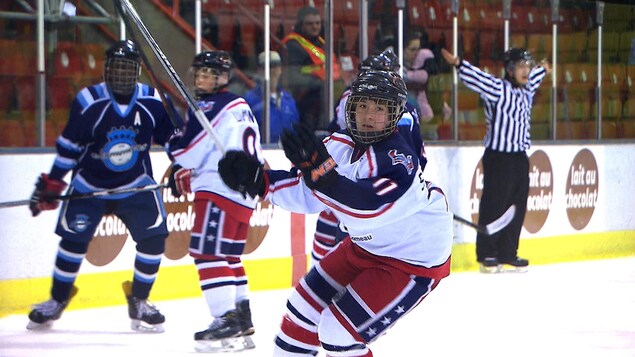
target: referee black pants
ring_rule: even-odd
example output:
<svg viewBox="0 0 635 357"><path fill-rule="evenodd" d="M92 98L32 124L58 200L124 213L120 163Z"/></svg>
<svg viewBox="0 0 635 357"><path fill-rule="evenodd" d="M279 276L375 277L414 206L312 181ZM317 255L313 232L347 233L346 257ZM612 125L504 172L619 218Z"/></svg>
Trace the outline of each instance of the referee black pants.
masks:
<svg viewBox="0 0 635 357"><path fill-rule="evenodd" d="M500 263L514 260L517 256L520 235L526 211L529 186L529 161L526 152L510 153L498 152L486 149L482 158L483 168L483 189L479 207L479 225L487 225L500 217L512 204L516 204L516 212L514 218L508 226L492 236L483 235L479 233L476 240L476 253L478 262L488 257L497 257Z"/></svg>

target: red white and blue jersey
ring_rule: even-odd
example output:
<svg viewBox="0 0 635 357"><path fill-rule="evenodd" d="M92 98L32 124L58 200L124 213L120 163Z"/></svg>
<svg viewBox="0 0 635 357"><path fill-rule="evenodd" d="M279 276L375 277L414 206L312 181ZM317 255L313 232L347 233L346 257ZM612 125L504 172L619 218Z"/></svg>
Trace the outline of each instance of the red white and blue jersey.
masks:
<svg viewBox="0 0 635 357"><path fill-rule="evenodd" d="M326 138L325 143L328 151L338 165L336 170L339 175L334 183L319 191L312 191L305 185L300 172L295 169L289 171L267 170L269 182L266 196L272 203L290 211L304 213L317 213L329 207L348 231L352 242L368 252L377 256L394 258L414 266L430 268L444 264L450 256L452 241L452 215L448 210L446 198L440 189L423 178L418 155L396 131L388 138L369 146L356 144L345 132L337 132Z"/></svg>
<svg viewBox="0 0 635 357"><path fill-rule="evenodd" d="M169 149L177 163L185 168L192 169L191 187L193 192L205 191L213 193L249 209L255 208L258 198L244 197L241 193L232 190L224 184L218 172L218 163L224 154L194 116L194 113L190 110L187 115L187 122L185 131L179 140L171 141ZM237 150L244 151L264 164L258 124L248 104L242 97L227 91L222 91L215 94L207 94L198 101L199 108L203 111L211 126L217 133L226 151Z"/></svg>
<svg viewBox="0 0 635 357"><path fill-rule="evenodd" d="M68 122L56 143L57 153L50 175L51 178L62 179L71 169L73 173L71 184L75 192L83 193L109 189L138 187L155 183L149 154L152 143L164 146L175 130L163 105L159 92L144 84L138 83L128 104L121 104L115 101L106 84L102 82L82 89L73 101ZM133 194L133 193L104 196L103 199L119 199Z"/></svg>

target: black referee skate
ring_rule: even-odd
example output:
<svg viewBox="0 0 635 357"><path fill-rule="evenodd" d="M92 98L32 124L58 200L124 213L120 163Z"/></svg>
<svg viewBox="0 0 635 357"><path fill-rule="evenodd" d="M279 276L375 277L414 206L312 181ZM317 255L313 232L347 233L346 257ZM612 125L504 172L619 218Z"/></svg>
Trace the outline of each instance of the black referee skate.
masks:
<svg viewBox="0 0 635 357"><path fill-rule="evenodd" d="M195 350L199 352L233 352L242 350L246 348L241 337L243 333L241 326L240 318L238 310L230 310L221 317L215 318L211 325L205 330L194 333L194 339L196 342Z"/></svg>
<svg viewBox="0 0 635 357"><path fill-rule="evenodd" d="M523 273L528 271L528 267L529 263L528 260L522 258L516 257L516 258L510 261L504 262L501 263L501 270L505 272L508 272Z"/></svg>
<svg viewBox="0 0 635 357"><path fill-rule="evenodd" d="M146 299L142 299L132 296L132 284L129 280L121 284L127 299L129 316L131 319L131 329L140 332L145 332L160 333L164 332L163 323L165 322L165 318L155 306L151 302Z"/></svg>
<svg viewBox="0 0 635 357"><path fill-rule="evenodd" d="M243 338L244 349L255 349L255 344L250 336L254 334L255 332L251 318L251 313L250 308L249 301L250 300L246 299L241 301L237 304L237 309L239 316L239 320L241 328L241 334Z"/></svg>
<svg viewBox="0 0 635 357"><path fill-rule="evenodd" d="M53 324L53 322L59 319L70 301L77 293L78 289L74 286L72 286L69 299L61 303L51 298L47 301L33 306L33 308L28 316L30 320L26 328L32 330L49 329Z"/></svg>
<svg viewBox="0 0 635 357"><path fill-rule="evenodd" d="M479 262L479 269L481 273L493 274L498 273L502 271L501 268L502 268L497 258L493 257L487 257L480 261Z"/></svg>

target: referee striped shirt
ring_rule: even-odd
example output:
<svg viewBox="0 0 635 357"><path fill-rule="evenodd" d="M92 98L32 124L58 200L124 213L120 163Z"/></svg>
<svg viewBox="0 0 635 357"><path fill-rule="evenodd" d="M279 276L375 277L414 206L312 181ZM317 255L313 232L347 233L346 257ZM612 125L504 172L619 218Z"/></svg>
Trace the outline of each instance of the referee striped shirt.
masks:
<svg viewBox="0 0 635 357"><path fill-rule="evenodd" d="M486 121L486 133L484 141L485 147L494 151L511 153L525 151L531 147L530 132L530 121L532 101L536 91L547 72L543 67L537 66L530 71L528 83L524 86L516 87L509 81L495 77L472 65L467 60L461 60L458 69L458 75L466 87L478 93L484 102Z"/></svg>

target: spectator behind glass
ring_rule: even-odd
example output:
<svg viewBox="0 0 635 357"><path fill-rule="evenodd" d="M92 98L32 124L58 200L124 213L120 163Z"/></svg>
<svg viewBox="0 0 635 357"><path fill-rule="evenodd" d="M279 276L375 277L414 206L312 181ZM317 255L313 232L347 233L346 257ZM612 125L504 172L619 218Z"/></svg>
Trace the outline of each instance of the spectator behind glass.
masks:
<svg viewBox="0 0 635 357"><path fill-rule="evenodd" d="M434 55L430 49L426 48L421 48L421 34L416 32L405 39L403 60L404 64L404 77L408 90L408 102L418 108L423 122L428 122L433 119L434 113L428 101L426 92L429 75L435 74Z"/></svg>
<svg viewBox="0 0 635 357"><path fill-rule="evenodd" d="M322 27L322 20L319 12L315 7L308 6L299 10L293 30L282 41L286 49L285 58L286 69L285 76L286 84L302 111L300 115L301 121L307 125L311 131L321 128L326 126L323 107L324 87L326 76L325 60L326 56L324 49L325 41L321 35ZM333 80L339 79L339 68L334 57L333 70Z"/></svg>
<svg viewBox="0 0 635 357"><path fill-rule="evenodd" d="M270 103L270 128L269 143L277 143L284 128L292 128L293 123L300 121L298 110L294 99L289 92L283 90L280 81L282 73L281 58L278 52L270 51L270 86L271 90ZM258 57L258 76L256 79L257 84L255 88L246 93L245 98L258 122L261 129L264 133L265 124L263 123L264 111L264 99L265 94L264 77L264 71L266 52L261 52Z"/></svg>
<svg viewBox="0 0 635 357"><path fill-rule="evenodd" d="M428 101L428 97L426 93L428 90L428 79L433 75L437 74L438 72L436 63L434 59L434 53L428 48L420 48L416 53L415 58L410 69L406 68L404 75L409 80L408 84L408 91L413 93L419 107L419 111L421 114L421 121L428 122L434 118L434 112Z"/></svg>

